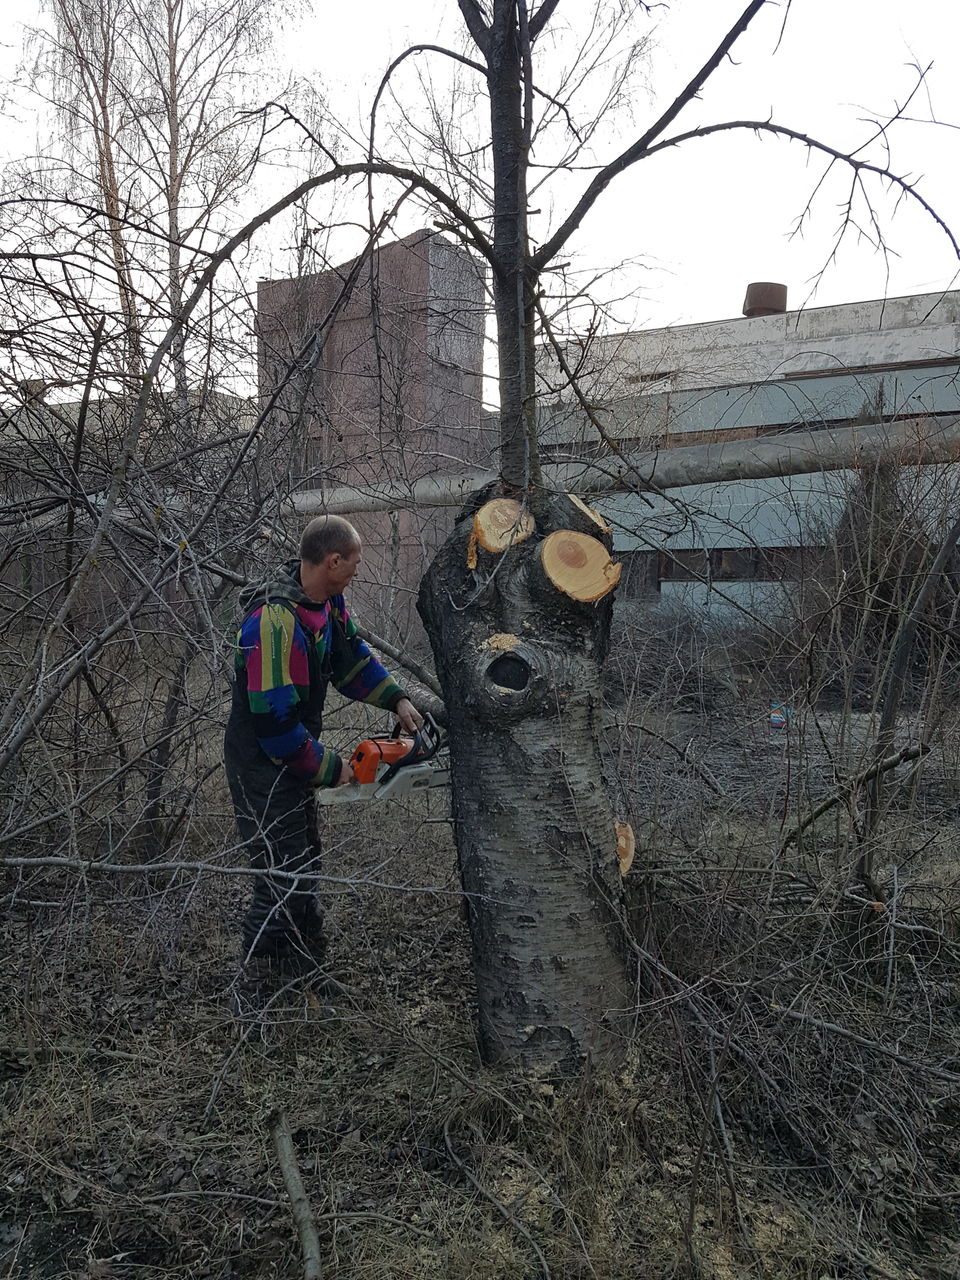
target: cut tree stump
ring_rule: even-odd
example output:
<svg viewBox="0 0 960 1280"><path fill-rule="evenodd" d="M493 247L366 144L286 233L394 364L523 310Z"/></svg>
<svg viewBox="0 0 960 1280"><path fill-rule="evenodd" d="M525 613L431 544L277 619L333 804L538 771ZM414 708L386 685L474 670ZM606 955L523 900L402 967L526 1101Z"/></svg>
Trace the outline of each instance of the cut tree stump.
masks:
<svg viewBox="0 0 960 1280"><path fill-rule="evenodd" d="M571 598L582 603L594 603L609 594L619 582L622 566L612 561L606 546L596 538L568 529L562 529L550 534L543 542L540 552L542 566L552 585Z"/></svg>
<svg viewBox="0 0 960 1280"><path fill-rule="evenodd" d="M534 518L521 507L520 503L510 498L498 498L485 503L474 515L473 531L479 545L489 552L499 553L527 539L536 529Z"/></svg>
<svg viewBox="0 0 960 1280"><path fill-rule="evenodd" d="M508 1063L521 1070L578 1073L589 1063L623 1061L635 1002L632 952L624 929L622 859L618 859L614 807L604 782L600 746L604 701L602 665L609 641L613 595L609 559L598 526L562 493L540 492L530 495L537 526L532 535L494 555L479 547L481 574L468 568L468 546L477 515L491 508L487 491L469 502L423 578L417 603L433 649L448 715L452 816L477 984L478 1035L485 1063ZM585 592L597 600L587 606L549 580L540 556L545 542L570 548L591 563L599 558L601 582ZM516 504L505 522L508 531L517 518Z"/></svg>

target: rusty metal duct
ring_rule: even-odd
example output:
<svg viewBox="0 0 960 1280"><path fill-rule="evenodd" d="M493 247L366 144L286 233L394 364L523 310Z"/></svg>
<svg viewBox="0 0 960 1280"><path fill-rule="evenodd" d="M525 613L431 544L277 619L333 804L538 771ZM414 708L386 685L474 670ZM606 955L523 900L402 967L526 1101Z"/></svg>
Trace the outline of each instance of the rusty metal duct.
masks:
<svg viewBox="0 0 960 1280"><path fill-rule="evenodd" d="M743 315L748 318L786 313L787 308L787 286L779 283L765 282L755 282L748 284L743 305Z"/></svg>

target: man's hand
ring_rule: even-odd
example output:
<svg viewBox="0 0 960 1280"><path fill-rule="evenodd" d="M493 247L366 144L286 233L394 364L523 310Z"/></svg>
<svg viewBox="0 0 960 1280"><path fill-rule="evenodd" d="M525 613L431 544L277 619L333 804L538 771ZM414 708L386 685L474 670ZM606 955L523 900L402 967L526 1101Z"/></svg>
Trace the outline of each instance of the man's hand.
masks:
<svg viewBox="0 0 960 1280"><path fill-rule="evenodd" d="M358 781L348 760L342 760L340 774L338 780L333 787L339 787L353 785Z"/></svg>
<svg viewBox="0 0 960 1280"><path fill-rule="evenodd" d="M412 734L421 728L424 722L423 717L408 698L403 698L395 707L394 712L402 729L406 732Z"/></svg>

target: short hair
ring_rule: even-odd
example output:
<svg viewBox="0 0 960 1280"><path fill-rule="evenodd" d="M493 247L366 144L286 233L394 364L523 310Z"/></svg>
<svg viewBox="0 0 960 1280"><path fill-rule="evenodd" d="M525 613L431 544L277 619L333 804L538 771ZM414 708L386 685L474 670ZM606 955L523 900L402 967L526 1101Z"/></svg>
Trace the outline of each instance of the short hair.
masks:
<svg viewBox="0 0 960 1280"><path fill-rule="evenodd" d="M355 528L347 520L335 515L321 515L310 521L302 532L299 552L301 560L314 565L322 563L328 556L334 553L349 557L362 543Z"/></svg>

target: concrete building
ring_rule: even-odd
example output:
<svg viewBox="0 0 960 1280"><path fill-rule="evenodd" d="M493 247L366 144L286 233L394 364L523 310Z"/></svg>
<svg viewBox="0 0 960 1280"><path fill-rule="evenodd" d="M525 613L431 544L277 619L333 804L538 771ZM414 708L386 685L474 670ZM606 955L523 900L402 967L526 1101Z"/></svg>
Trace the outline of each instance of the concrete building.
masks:
<svg viewBox="0 0 960 1280"><path fill-rule="evenodd" d="M625 449L675 447L758 438L791 430L916 418L931 422L956 418L960 410L960 292L849 304L619 335L594 340L586 351L570 343L566 363L581 367L581 385L608 440ZM690 486L662 496L606 495L597 503L614 526L615 546L628 565L627 590L658 592L663 600L698 606L722 617L738 609L776 608L785 584L798 581L830 541L857 475L851 470L788 478ZM540 371L545 390L542 438L546 455L555 459L611 456L611 449L568 392L551 393L565 382L546 357ZM960 479L954 466L902 468L900 482L931 533L956 506Z"/></svg>
<svg viewBox="0 0 960 1280"><path fill-rule="evenodd" d="M344 511L367 511L356 519L371 548L372 574L384 589L369 598L380 615L396 605L393 586L411 596L451 516L425 501L454 504L496 464L490 452L496 417L480 411L483 311L482 287L466 254L422 232L375 255L376 290L363 285L330 326L329 335L310 369L290 375L290 353L335 310L331 300L348 269L261 288L263 398L286 379L280 402L293 441L302 440L300 486L303 510L319 510L328 498ZM928 432L960 416L960 292L787 311L784 287L762 286L758 300L751 285L744 318L594 338L588 346L569 342L564 363L577 371L581 398L571 394L568 378L548 348L540 357L539 436L543 461L568 465L597 461L617 471L620 454L730 443L857 424L921 423ZM859 472L852 469L785 478L693 485L660 494L605 493L593 499L613 525L615 549L627 566L620 595L648 594L718 616L780 607L816 572L844 514ZM900 467L897 478L909 509L918 514L931 537L956 508L960 479L955 464ZM420 490L419 506L404 497L424 477L437 482ZM387 515L365 509L395 505Z"/></svg>

